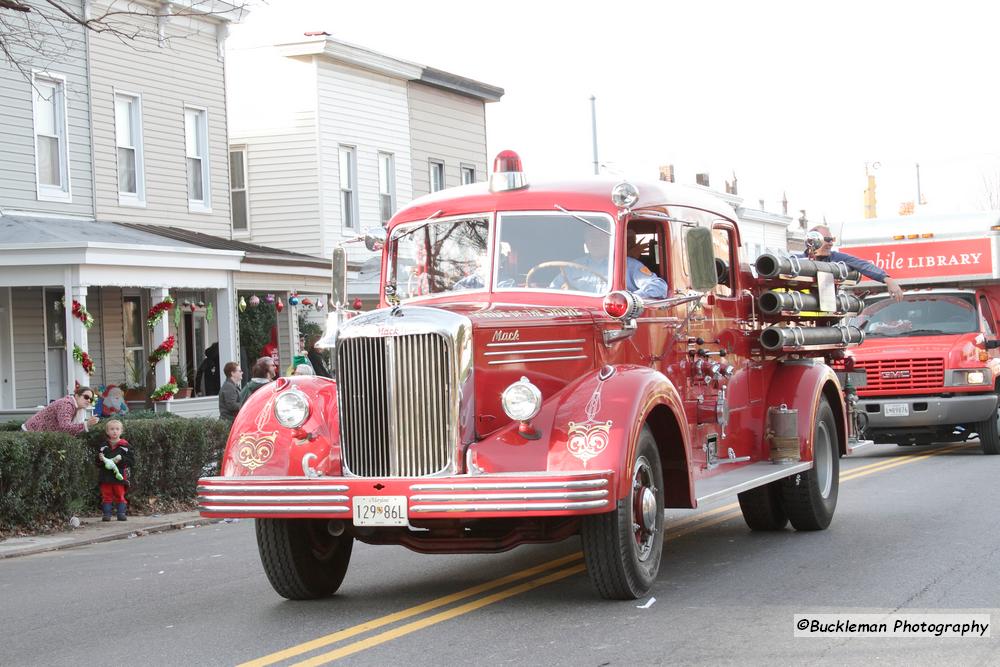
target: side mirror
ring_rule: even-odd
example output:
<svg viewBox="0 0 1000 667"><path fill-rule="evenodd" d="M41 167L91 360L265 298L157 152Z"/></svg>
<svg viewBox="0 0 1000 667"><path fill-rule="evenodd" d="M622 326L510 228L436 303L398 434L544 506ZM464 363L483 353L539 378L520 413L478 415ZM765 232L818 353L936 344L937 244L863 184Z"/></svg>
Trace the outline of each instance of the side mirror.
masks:
<svg viewBox="0 0 1000 667"><path fill-rule="evenodd" d="M984 345L987 350L1000 348L1000 339L996 338L992 338L984 340Z"/></svg>
<svg viewBox="0 0 1000 667"><path fill-rule="evenodd" d="M709 291L718 284L718 276L713 247L711 230L703 227L696 227L686 230L685 243L692 285L694 289L703 292Z"/></svg>
<svg viewBox="0 0 1000 667"><path fill-rule="evenodd" d="M381 228L372 228L365 231L364 241L366 248L370 251L380 251L384 247L386 240L386 230Z"/></svg>
<svg viewBox="0 0 1000 667"><path fill-rule="evenodd" d="M347 301L347 259L345 250L339 246L333 249L332 258L332 274L331 297L330 304L337 308L346 305Z"/></svg>

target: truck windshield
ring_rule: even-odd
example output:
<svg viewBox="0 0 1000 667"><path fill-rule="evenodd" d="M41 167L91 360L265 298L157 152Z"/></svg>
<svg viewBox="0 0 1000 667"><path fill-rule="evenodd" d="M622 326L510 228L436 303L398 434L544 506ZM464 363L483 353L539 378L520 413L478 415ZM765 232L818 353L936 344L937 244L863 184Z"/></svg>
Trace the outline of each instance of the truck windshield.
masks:
<svg viewBox="0 0 1000 667"><path fill-rule="evenodd" d="M495 288L502 289L564 290L592 294L605 294L610 286L613 228L612 219L605 214L585 213L574 214L550 212L501 213L499 220L499 240Z"/></svg>
<svg viewBox="0 0 1000 667"><path fill-rule="evenodd" d="M899 302L886 298L881 299L865 308L855 321L868 337L897 337L947 335L979 331L978 316L972 296L937 294L909 295Z"/></svg>
<svg viewBox="0 0 1000 667"><path fill-rule="evenodd" d="M437 220L400 226L393 231L390 242L389 281L395 283L398 296L401 300L422 296L485 288L485 276L489 268L488 252L489 222L486 218L465 219Z"/></svg>

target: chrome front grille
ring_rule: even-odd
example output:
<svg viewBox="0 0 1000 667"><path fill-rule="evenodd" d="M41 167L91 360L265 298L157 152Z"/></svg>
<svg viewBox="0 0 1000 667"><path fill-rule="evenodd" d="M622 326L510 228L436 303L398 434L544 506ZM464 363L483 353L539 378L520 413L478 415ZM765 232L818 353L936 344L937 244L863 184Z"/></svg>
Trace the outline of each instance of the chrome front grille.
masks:
<svg viewBox="0 0 1000 667"><path fill-rule="evenodd" d="M458 417L453 415L452 354L448 339L438 334L408 334L399 336L346 338L340 341L337 354L338 390L342 454L346 470L351 474L361 476L423 476L449 471L453 467Z"/></svg>

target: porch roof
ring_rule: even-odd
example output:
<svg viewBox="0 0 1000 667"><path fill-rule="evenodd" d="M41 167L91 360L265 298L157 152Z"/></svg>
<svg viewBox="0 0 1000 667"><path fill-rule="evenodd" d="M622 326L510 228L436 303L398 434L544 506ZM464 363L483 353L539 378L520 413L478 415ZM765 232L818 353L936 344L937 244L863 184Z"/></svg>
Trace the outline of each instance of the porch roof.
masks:
<svg viewBox="0 0 1000 667"><path fill-rule="evenodd" d="M61 267L79 267L79 284L168 284L173 286L202 287L224 285L226 272L233 272L240 283L240 274L261 274L329 280L330 261L323 258L223 238L170 226L121 223L65 216L43 216L0 211L0 285L62 284Z"/></svg>

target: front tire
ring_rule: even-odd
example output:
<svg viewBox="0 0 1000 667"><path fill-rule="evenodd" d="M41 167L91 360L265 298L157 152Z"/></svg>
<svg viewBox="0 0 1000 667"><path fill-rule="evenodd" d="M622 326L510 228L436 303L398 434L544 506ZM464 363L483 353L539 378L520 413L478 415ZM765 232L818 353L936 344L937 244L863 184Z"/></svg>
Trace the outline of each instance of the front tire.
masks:
<svg viewBox="0 0 1000 667"><path fill-rule="evenodd" d="M781 481L777 481L738 494L739 505L747 526L754 531L776 531L783 530L788 523L788 517L783 507Z"/></svg>
<svg viewBox="0 0 1000 667"><path fill-rule="evenodd" d="M782 480L782 503L792 525L798 531L824 530L829 526L836 508L839 485L839 457L840 445L834 414L826 399L822 398L817 408L813 437L813 469Z"/></svg>
<svg viewBox="0 0 1000 667"><path fill-rule="evenodd" d="M353 548L353 538L347 535L333 536L327 530L328 520L302 519L256 519L255 524L259 552L262 564L268 579L275 591L283 597L293 600L317 599L331 596L338 590L345 576Z"/></svg>
<svg viewBox="0 0 1000 667"><path fill-rule="evenodd" d="M631 485L628 496L619 501L616 509L611 512L583 517L581 529L581 539L588 573L599 594L606 599L635 599L643 595L650 589L658 574L663 548L664 500L663 475L656 443L648 427L642 427L630 471Z"/></svg>
<svg viewBox="0 0 1000 667"><path fill-rule="evenodd" d="M985 455L995 455L1000 454L1000 425L997 424L1000 419L1000 409L989 418L976 424L973 429L978 433L982 450Z"/></svg>

